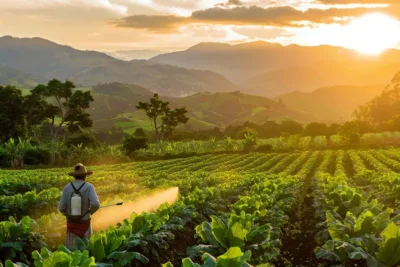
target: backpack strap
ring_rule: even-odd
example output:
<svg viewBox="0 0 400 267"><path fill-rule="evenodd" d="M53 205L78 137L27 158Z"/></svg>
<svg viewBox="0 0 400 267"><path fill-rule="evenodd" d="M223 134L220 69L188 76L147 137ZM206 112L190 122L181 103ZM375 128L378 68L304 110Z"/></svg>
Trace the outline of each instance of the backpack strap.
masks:
<svg viewBox="0 0 400 267"><path fill-rule="evenodd" d="M85 181L77 190L75 187L72 182L70 183L75 193L76 194L80 193L79 192L86 183Z"/></svg>

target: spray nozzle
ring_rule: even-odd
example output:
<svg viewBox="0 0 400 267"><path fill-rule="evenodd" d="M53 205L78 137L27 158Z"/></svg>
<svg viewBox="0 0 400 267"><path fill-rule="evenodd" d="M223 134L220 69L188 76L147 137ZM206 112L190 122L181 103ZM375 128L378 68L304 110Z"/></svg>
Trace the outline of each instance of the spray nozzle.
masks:
<svg viewBox="0 0 400 267"><path fill-rule="evenodd" d="M123 201L119 202L118 202L114 204L103 206L99 207L102 208L113 206L119 206L123 204Z"/></svg>

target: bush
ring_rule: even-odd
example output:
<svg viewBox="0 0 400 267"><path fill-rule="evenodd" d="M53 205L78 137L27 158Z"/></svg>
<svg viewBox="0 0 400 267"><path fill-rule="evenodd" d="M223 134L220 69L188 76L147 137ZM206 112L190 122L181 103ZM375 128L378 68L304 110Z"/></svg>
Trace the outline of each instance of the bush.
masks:
<svg viewBox="0 0 400 267"><path fill-rule="evenodd" d="M260 145L256 147L255 151L260 152L268 152L273 150L273 149L272 145L268 144L262 144L264 145Z"/></svg>
<svg viewBox="0 0 400 267"><path fill-rule="evenodd" d="M28 165L37 165L42 164L46 165L50 163L50 159L51 155L49 150L39 147L35 147L27 150L24 156L24 163Z"/></svg>
<svg viewBox="0 0 400 267"><path fill-rule="evenodd" d="M351 132L353 133L350 133L348 137L348 141L350 146L359 144L360 143L361 137L359 133Z"/></svg>
<svg viewBox="0 0 400 267"><path fill-rule="evenodd" d="M4 148L0 148L0 167L10 167L10 157L8 153Z"/></svg>
<svg viewBox="0 0 400 267"><path fill-rule="evenodd" d="M126 151L126 155L130 156L134 152L141 149L145 149L148 148L148 143L147 145L148 139L144 137L128 136L130 137L125 138L123 145L123 149Z"/></svg>
<svg viewBox="0 0 400 267"><path fill-rule="evenodd" d="M146 135L145 131L141 128L137 128L134 133L134 136L137 137L146 137Z"/></svg>
<svg viewBox="0 0 400 267"><path fill-rule="evenodd" d="M101 144L100 143L93 134L87 132L83 132L82 134L76 137L71 138L67 141L67 145L70 146L75 145L73 146L77 146L81 143L83 148L88 147L96 148L100 147Z"/></svg>
<svg viewBox="0 0 400 267"><path fill-rule="evenodd" d="M254 149L257 145L257 138L255 134L253 134L249 133L244 135L245 138L243 146L243 150L245 151L249 151Z"/></svg>
<svg viewBox="0 0 400 267"><path fill-rule="evenodd" d="M252 135L257 136L258 134L257 130L256 130L252 128L246 127L238 133L236 137L238 139L243 139L246 137L244 136L250 134Z"/></svg>

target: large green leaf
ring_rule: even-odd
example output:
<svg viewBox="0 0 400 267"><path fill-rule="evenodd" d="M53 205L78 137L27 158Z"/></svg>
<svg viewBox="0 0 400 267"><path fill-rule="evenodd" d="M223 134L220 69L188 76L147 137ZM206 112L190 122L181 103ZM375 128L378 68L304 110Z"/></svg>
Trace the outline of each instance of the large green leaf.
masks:
<svg viewBox="0 0 400 267"><path fill-rule="evenodd" d="M355 231L361 233L359 234L364 234L375 233L375 228L373 225L374 216L371 211L367 210L366 209L356 220L356 222L354 228Z"/></svg>
<svg viewBox="0 0 400 267"><path fill-rule="evenodd" d="M91 236L89 245L90 253L91 255L95 257L96 261L101 261L106 257L105 248L103 243L102 234L100 233L96 233Z"/></svg>
<svg viewBox="0 0 400 267"><path fill-rule="evenodd" d="M117 261L118 262L114 263L114 266L124 266L129 264L135 259L140 261L145 264L147 264L149 261L150 260L141 254L136 252L118 251L117 251L112 253L107 257L109 259L113 259Z"/></svg>
<svg viewBox="0 0 400 267"><path fill-rule="evenodd" d="M318 259L325 259L331 261L340 261L340 257L335 253L331 251L329 251L323 248L319 247L318 246L315 250L315 254Z"/></svg>
<svg viewBox="0 0 400 267"><path fill-rule="evenodd" d="M380 247L378 252L376 254L377 259L388 266L396 266L400 261L400 228L392 222L381 234L383 241Z"/></svg>
<svg viewBox="0 0 400 267"><path fill-rule="evenodd" d="M185 267L201 267L200 265L195 263L189 258L186 258L182 260L182 266Z"/></svg>
<svg viewBox="0 0 400 267"><path fill-rule="evenodd" d="M213 256L207 253L204 253L202 257L202 259L204 263L202 266L203 267L216 267L217 261Z"/></svg>
<svg viewBox="0 0 400 267"><path fill-rule="evenodd" d="M236 222L233 226L228 229L226 235L228 241L229 247L243 247L245 243L248 230L244 229L243 225L238 222Z"/></svg>
<svg viewBox="0 0 400 267"><path fill-rule="evenodd" d="M43 265L43 267L68 267L70 266L70 262L72 262L72 258L67 254L64 252L57 251L53 253L52 256L44 260Z"/></svg>
<svg viewBox="0 0 400 267"><path fill-rule="evenodd" d="M239 247L231 247L226 253L222 255L217 258L217 262L216 267L242 267L242 264L241 259L243 255L243 253Z"/></svg>
<svg viewBox="0 0 400 267"><path fill-rule="evenodd" d="M226 236L227 228L226 226L221 219L217 217L212 215L211 218L212 219L211 228L213 235L220 245L226 249L230 248L229 247L227 243Z"/></svg>
<svg viewBox="0 0 400 267"><path fill-rule="evenodd" d="M8 259L5 263L5 267L29 267L29 266L23 263L17 262L19 263L14 263L9 260ZM0 263L0 267L2 266L1 261Z"/></svg>
<svg viewBox="0 0 400 267"><path fill-rule="evenodd" d="M16 251L22 251L23 249L24 243L22 242L5 242L0 244L0 247L5 248L10 248L15 250Z"/></svg>
<svg viewBox="0 0 400 267"><path fill-rule="evenodd" d="M211 245L215 247L220 247L220 245L218 241L214 235L212 230L212 226L211 224L207 222L203 222L201 225L202 229L202 232L206 238L206 241Z"/></svg>

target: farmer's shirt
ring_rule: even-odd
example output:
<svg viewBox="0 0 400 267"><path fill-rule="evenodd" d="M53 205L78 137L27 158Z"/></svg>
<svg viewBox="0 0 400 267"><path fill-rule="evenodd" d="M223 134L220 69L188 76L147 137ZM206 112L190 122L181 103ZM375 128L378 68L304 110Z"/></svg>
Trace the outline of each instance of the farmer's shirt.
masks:
<svg viewBox="0 0 400 267"><path fill-rule="evenodd" d="M88 220L91 218L91 214L94 214L100 207L99 199L92 184L86 182L86 183L79 191L81 195L82 199L82 208L83 212L82 215L89 211L81 220ZM72 194L74 191L70 183L64 187L58 209L60 212L66 216L68 216L70 211L70 201ZM85 181L76 179L73 183L77 190Z"/></svg>

